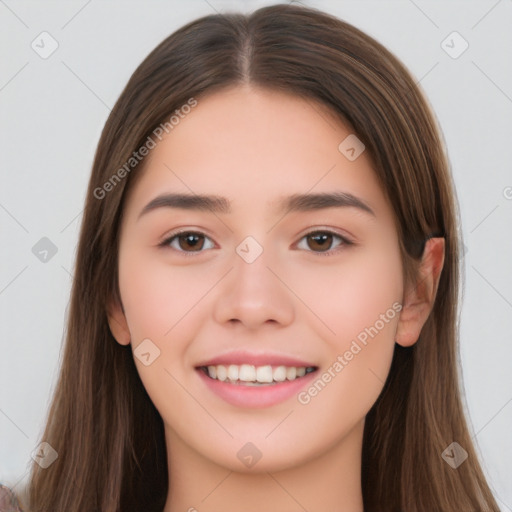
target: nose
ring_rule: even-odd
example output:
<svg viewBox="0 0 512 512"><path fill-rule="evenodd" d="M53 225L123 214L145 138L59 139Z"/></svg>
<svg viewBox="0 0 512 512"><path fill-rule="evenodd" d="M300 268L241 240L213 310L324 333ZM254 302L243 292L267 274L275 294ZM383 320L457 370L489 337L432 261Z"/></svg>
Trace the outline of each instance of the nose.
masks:
<svg viewBox="0 0 512 512"><path fill-rule="evenodd" d="M235 253L233 260L233 268L221 282L217 294L214 311L215 320L220 323L241 324L251 330L255 330L268 323L283 326L288 325L294 321L295 309L292 292L286 285L286 276L282 275L277 265L268 258L265 249L254 261L248 262Z"/></svg>

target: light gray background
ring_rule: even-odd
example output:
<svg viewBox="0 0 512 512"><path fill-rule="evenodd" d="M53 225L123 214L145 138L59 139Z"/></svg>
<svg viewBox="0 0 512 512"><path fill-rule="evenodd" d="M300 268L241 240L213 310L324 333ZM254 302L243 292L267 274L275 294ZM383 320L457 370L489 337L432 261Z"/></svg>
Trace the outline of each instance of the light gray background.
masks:
<svg viewBox="0 0 512 512"><path fill-rule="evenodd" d="M0 278L1 343L0 362L0 481L12 487L26 480L31 455L41 434L57 374L82 209L96 144L109 112L134 69L152 49L179 26L202 15L235 9L250 11L275 2L206 0L182 1L28 1L0 0L0 107L1 111L0 192L1 257ZM361 1L307 1L303 3L332 13L369 33L396 54L411 70L426 93L438 117L447 144L460 203L464 241L466 245L464 299L461 311L461 357L466 398L472 433L493 490L503 510L512 511L512 269L512 149L512 0L460 1ZM469 48L455 60L446 53L440 44L455 30L469 43ZM50 58L42 59L30 45L45 30L60 44ZM42 237L49 237L59 251L44 264L32 253L32 248ZM461 41L447 39L456 52Z"/></svg>

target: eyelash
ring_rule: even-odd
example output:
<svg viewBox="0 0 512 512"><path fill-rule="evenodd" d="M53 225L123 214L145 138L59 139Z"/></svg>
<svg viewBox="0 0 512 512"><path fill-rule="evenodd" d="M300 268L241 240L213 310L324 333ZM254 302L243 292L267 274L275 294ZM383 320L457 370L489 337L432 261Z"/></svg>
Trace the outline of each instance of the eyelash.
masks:
<svg viewBox="0 0 512 512"><path fill-rule="evenodd" d="M330 230L314 230L305 234L298 242L309 236L317 234L328 234L340 239L342 243L335 248L327 251L318 251L308 250L305 252L311 252L320 256L331 256L335 253L337 253L340 247L354 245L354 243L345 236L340 235L340 234ZM204 250L196 251L185 251L178 249L172 248L168 245L176 238L176 239L181 235L190 234L202 236L209 238L208 236L201 232L189 230L180 230L172 233L157 245L164 249L171 249L177 252L182 253L187 257L191 257L195 255L194 253L201 253L205 252Z"/></svg>

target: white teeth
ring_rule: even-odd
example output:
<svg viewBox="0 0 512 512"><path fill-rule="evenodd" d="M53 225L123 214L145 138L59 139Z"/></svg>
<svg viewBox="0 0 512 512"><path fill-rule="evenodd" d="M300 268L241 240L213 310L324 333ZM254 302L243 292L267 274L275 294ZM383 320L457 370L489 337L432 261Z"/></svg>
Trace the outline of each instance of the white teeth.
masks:
<svg viewBox="0 0 512 512"><path fill-rule="evenodd" d="M217 377L215 377L219 380L224 381L227 379L227 372L226 367L222 365L218 365L217 368Z"/></svg>
<svg viewBox="0 0 512 512"><path fill-rule="evenodd" d="M272 367L269 365L265 366L259 367L256 368L256 378L257 382L264 383L271 383L273 379Z"/></svg>
<svg viewBox="0 0 512 512"><path fill-rule="evenodd" d="M286 370L285 366L280 366L273 370L273 380L277 381L278 382L282 382L286 380Z"/></svg>
<svg viewBox="0 0 512 512"><path fill-rule="evenodd" d="M217 368L214 366L208 366L208 373L211 378L215 379L217 375Z"/></svg>
<svg viewBox="0 0 512 512"><path fill-rule="evenodd" d="M232 364L228 366L222 365L212 365L207 367L207 372L210 378L222 381L247 383L246 385L268 384L278 382L291 381L304 376L307 372L305 367L289 367L282 365L273 368L271 365L257 366L247 364L237 365Z"/></svg>
<svg viewBox="0 0 512 512"><path fill-rule="evenodd" d="M286 369L286 378L289 380L294 380L296 377L297 373L297 369L294 367L290 367Z"/></svg>
<svg viewBox="0 0 512 512"><path fill-rule="evenodd" d="M238 380L239 376L239 367L235 365L230 365L228 368L227 373L227 377L230 379L228 380L234 381Z"/></svg>
<svg viewBox="0 0 512 512"><path fill-rule="evenodd" d="M240 366L239 373L239 380L247 382L252 382L256 381L256 370L254 366L246 364Z"/></svg>

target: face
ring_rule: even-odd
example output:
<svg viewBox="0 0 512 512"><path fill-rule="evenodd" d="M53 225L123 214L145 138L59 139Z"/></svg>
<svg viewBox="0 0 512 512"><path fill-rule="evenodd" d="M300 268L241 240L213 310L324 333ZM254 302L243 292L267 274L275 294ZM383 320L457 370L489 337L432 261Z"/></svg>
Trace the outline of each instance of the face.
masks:
<svg viewBox="0 0 512 512"><path fill-rule="evenodd" d="M393 213L364 151L354 161L349 143L338 147L352 132L320 105L295 96L253 88L237 87L207 96L151 151L142 175L129 195L123 215L119 254L119 284L124 313L119 308L109 317L111 329L119 343L131 342L136 366L147 392L164 420L167 443L184 446L209 461L235 471L249 470L248 456L262 457L254 467L261 471L278 471L336 451L355 429L361 429L365 416L383 388L391 363L404 289L401 260ZM145 209L156 197L182 193L197 200L172 205L168 197ZM200 209L197 195L222 198ZM288 202L293 195L328 195Z"/></svg>

